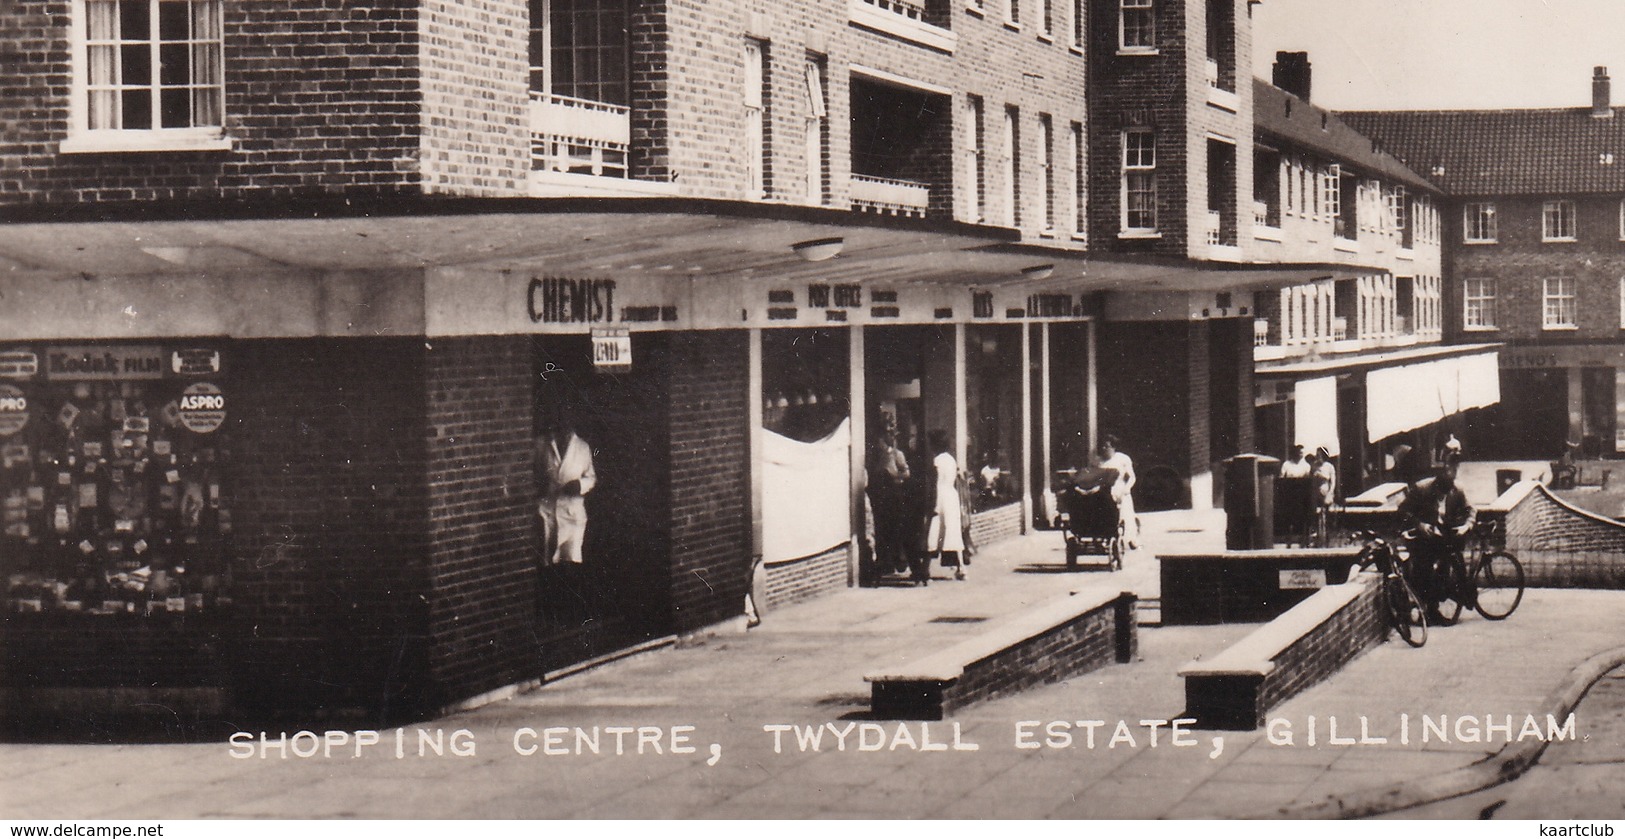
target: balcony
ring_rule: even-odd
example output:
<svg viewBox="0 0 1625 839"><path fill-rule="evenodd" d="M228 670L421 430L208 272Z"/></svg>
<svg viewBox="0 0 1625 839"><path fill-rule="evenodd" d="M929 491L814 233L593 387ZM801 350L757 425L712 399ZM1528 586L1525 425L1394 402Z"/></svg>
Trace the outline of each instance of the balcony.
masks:
<svg viewBox="0 0 1625 839"><path fill-rule="evenodd" d="M1348 318L1345 316L1337 316L1333 318L1332 331L1332 341L1339 342L1348 340L1349 329Z"/></svg>
<svg viewBox="0 0 1625 839"><path fill-rule="evenodd" d="M853 209L868 212L897 216L924 218L929 208L930 186L921 182L853 173L851 177L851 196Z"/></svg>
<svg viewBox="0 0 1625 839"><path fill-rule="evenodd" d="M1254 320L1254 347L1263 347L1269 345L1270 331L1270 320L1267 318L1258 318Z"/></svg>
<svg viewBox="0 0 1625 839"><path fill-rule="evenodd" d="M852 24L946 53L953 53L957 44L957 37L948 27L950 16L948 12L950 4L947 0L848 0L849 19Z"/></svg>
<svg viewBox="0 0 1625 839"><path fill-rule="evenodd" d="M582 174L603 177L626 178L630 139L629 109L622 106L532 91L530 113L533 169L550 172Z"/></svg>
<svg viewBox="0 0 1625 839"><path fill-rule="evenodd" d="M1209 209L1206 214L1203 232L1206 244L1210 246L1220 245L1222 241L1221 235L1222 217L1220 211Z"/></svg>

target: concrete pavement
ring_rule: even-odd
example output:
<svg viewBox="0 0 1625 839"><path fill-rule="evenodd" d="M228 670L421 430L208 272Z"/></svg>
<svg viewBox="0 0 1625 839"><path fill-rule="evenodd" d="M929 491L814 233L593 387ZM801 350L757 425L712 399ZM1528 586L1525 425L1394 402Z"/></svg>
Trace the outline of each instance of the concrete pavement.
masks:
<svg viewBox="0 0 1625 839"><path fill-rule="evenodd" d="M228 744L112 746L0 745L0 813L13 818L283 817L462 818L671 817L874 818L1107 818L1269 816L1351 794L1457 770L1496 752L1535 714L1545 737L1544 701L1573 667L1625 639L1625 592L1533 590L1513 618L1497 625L1470 615L1457 627L1436 629L1420 651L1390 641L1271 713L1291 727L1292 745L1277 745L1263 732L1193 732L1176 737L1160 722L1179 718L1184 702L1178 666L1238 641L1252 626L1141 627L1140 660L962 710L944 722L865 725L868 696L862 674L879 663L936 649L1016 610L1085 587L1157 595L1154 552L1222 547L1221 513L1146 514L1145 549L1131 553L1122 572L1064 572L1060 535L1042 532L992 546L977 557L966 583L940 577L928 588L853 589L768 614L759 628L639 654L550 684L535 692L403 729L384 732L356 758L354 733L325 757L309 734L280 750ZM1576 736L1620 739L1625 726L1589 724L1580 714ZM1423 715L1447 732L1424 740Z"/></svg>

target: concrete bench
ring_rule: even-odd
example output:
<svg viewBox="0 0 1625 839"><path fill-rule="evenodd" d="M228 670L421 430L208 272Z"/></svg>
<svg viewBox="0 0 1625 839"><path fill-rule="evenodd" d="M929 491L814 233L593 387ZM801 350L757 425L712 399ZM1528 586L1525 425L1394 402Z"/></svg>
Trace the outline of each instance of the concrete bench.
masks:
<svg viewBox="0 0 1625 839"><path fill-rule="evenodd" d="M1224 551L1159 555L1163 625L1188 625L1261 622L1273 619L1326 586L1344 583L1360 548L1306 548Z"/></svg>
<svg viewBox="0 0 1625 839"><path fill-rule="evenodd" d="M1128 663L1136 653L1135 594L1125 593L1076 592L1026 610L970 638L931 654L867 673L865 679L872 687L871 710L876 719L939 720L955 709L1040 684L1052 683L1113 663Z"/></svg>
<svg viewBox="0 0 1625 839"><path fill-rule="evenodd" d="M1388 629L1380 604L1381 577L1367 571L1346 584L1326 587L1210 659L1191 660L1177 672L1186 682L1186 716L1196 719L1199 727L1214 729L1251 730L1262 726L1269 709L1334 674L1345 664L1385 638Z"/></svg>

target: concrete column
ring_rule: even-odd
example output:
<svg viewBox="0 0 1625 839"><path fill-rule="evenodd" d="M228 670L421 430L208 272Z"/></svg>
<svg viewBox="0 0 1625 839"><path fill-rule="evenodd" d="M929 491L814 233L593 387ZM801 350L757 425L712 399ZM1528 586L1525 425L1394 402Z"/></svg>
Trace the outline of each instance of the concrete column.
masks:
<svg viewBox="0 0 1625 839"><path fill-rule="evenodd" d="M751 545L753 565L761 561L764 543L763 518L764 478L763 467L763 399L763 336L761 328L750 328L748 342L748 379L749 467L750 489Z"/></svg>
<svg viewBox="0 0 1625 839"><path fill-rule="evenodd" d="M1040 390L1041 460L1043 472L1041 478L1047 485L1054 473L1051 420L1052 416L1051 393L1051 358L1050 323L1040 323Z"/></svg>
<svg viewBox="0 0 1625 839"><path fill-rule="evenodd" d="M1047 479L1042 485L1035 481L1033 466L1032 401L1032 351L1030 330L1026 324L1020 324L1021 348L1020 366L1021 384L1021 471L1023 491L1022 496L1022 531L1026 532L1034 518L1034 499L1041 496L1043 489L1048 486Z"/></svg>
<svg viewBox="0 0 1625 839"><path fill-rule="evenodd" d="M954 354L954 416L955 458L961 469L967 468L968 432L967 336L967 325L963 322L954 324L953 350Z"/></svg>
<svg viewBox="0 0 1625 839"><path fill-rule="evenodd" d="M865 334L862 326L849 327L849 411L851 435L850 457L851 495L849 529L852 534L852 547L849 551L849 587L859 583L860 545L866 531L865 500L867 477L866 473L868 436L866 428L867 417L865 367Z"/></svg>
<svg viewBox="0 0 1625 839"><path fill-rule="evenodd" d="M1098 448L1099 440L1097 372L1097 321L1091 320L1085 323L1086 335L1087 360L1086 403L1087 437L1089 452L1094 452Z"/></svg>

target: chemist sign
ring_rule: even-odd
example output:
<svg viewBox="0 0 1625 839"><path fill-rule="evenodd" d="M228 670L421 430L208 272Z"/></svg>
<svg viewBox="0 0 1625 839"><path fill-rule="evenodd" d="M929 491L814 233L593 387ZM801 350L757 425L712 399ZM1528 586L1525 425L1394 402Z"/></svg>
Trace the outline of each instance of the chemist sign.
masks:
<svg viewBox="0 0 1625 839"><path fill-rule="evenodd" d="M210 433L218 429L224 422L226 415L226 400L219 387L208 383L195 383L186 388L178 402L178 417L181 424L187 429L196 433Z"/></svg>

